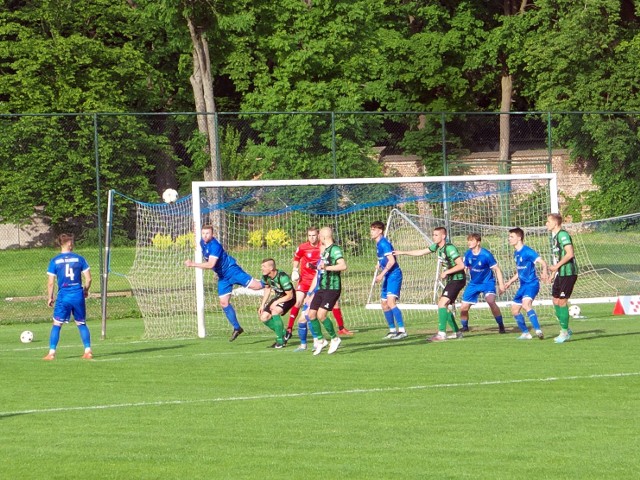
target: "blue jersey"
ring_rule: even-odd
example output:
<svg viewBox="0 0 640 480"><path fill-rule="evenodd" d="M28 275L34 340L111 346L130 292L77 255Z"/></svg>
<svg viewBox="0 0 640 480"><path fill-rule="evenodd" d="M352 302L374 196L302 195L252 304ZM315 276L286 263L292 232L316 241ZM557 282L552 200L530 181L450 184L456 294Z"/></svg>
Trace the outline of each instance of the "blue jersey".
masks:
<svg viewBox="0 0 640 480"><path fill-rule="evenodd" d="M57 282L59 294L71 294L79 292L83 292L82 281L82 273L89 270L89 265L83 257L73 252L67 252L59 254L50 260L47 272L50 275L57 277Z"/></svg>
<svg viewBox="0 0 640 480"><path fill-rule="evenodd" d="M519 250L514 251L514 258L516 265L518 276L521 284L538 284L539 282L535 267L535 261L540 257L538 253L528 246L525 245Z"/></svg>
<svg viewBox="0 0 640 480"><path fill-rule="evenodd" d="M483 248L481 248L478 254L474 254L472 249L467 250L464 257L464 265L468 268L470 275L470 284L483 284L489 282L495 282L495 277L492 268L496 266L497 262L491 252Z"/></svg>
<svg viewBox="0 0 640 480"><path fill-rule="evenodd" d="M376 247L378 261L381 269L385 268L389 262L388 255L392 254L393 250L394 250L392 245L389 240L385 237L381 237L379 241L377 242ZM396 260L395 264L388 270L387 274L392 272L399 268L398 264L397 259L394 254L394 257Z"/></svg>
<svg viewBox="0 0 640 480"><path fill-rule="evenodd" d="M212 270L217 274L219 278L223 278L231 270L238 265L235 259L226 252L220 243L216 238L212 238L207 244L201 238L200 242L202 253L205 262L209 260L210 257L217 258L217 261Z"/></svg>

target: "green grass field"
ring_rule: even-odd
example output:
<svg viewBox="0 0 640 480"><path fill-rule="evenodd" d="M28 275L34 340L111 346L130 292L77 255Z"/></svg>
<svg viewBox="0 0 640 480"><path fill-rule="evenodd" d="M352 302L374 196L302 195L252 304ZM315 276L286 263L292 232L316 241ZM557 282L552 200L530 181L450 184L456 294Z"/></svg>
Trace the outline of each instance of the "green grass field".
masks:
<svg viewBox="0 0 640 480"><path fill-rule="evenodd" d="M493 328L481 327L460 340L431 345L424 341L434 325L409 325L410 338L396 343L382 340L386 332L381 315L378 328L361 329L332 356L265 348L274 340L265 327L263 333L244 335L232 344L222 335L201 340L141 341L143 323L139 318L111 321L108 339L99 341L99 320L91 321L95 360L81 360L82 348L75 325L64 326L57 360L49 363L42 360L47 351L49 324L32 324L36 341L25 346L18 341L23 324L0 324L0 444L2 448L0 478L13 479L98 479L411 478L551 479L560 478L636 478L640 469L638 423L640 395L639 317L611 317L612 305L582 307L586 319L573 321L574 340L559 346L551 340L559 328L549 319L542 319L547 340L517 341L515 332L499 336Z"/></svg>

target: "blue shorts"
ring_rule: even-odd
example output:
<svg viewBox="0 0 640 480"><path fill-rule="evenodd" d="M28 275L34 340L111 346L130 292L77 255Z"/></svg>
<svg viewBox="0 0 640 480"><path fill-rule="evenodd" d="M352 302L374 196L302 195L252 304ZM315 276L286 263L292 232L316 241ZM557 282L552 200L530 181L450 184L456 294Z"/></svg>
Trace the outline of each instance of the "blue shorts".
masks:
<svg viewBox="0 0 640 480"><path fill-rule="evenodd" d="M62 323L69 323L72 314L75 321L81 324L85 323L86 317L86 304L83 290L70 292L59 291L57 296L53 313L53 319Z"/></svg>
<svg viewBox="0 0 640 480"><path fill-rule="evenodd" d="M219 277L218 284L218 295L221 297L231 293L234 285L239 285L243 287L248 287L253 278L238 266L234 266L227 271L223 276Z"/></svg>
<svg viewBox="0 0 640 480"><path fill-rule="evenodd" d="M386 300L389 296L400 297L400 293L403 277L402 272L399 268L391 272L388 272L384 277L382 281L381 290L381 299Z"/></svg>
<svg viewBox="0 0 640 480"><path fill-rule="evenodd" d="M491 281L480 284L477 284L472 282L468 283L464 292L462 299L463 303L475 304L478 302L479 296L482 293L485 297L490 294L496 295L496 288L495 281Z"/></svg>
<svg viewBox="0 0 640 480"><path fill-rule="evenodd" d="M528 298L534 300L540 290L540 286L539 282L535 282L537 283L521 284L513 299L513 303L518 305L522 305L523 299Z"/></svg>

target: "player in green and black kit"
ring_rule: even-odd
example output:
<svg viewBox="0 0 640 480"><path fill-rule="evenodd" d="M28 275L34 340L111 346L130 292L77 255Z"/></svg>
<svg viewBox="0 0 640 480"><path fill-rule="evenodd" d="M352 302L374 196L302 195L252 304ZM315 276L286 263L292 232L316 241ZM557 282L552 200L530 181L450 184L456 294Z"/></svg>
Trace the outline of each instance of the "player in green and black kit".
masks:
<svg viewBox="0 0 640 480"><path fill-rule="evenodd" d="M549 271L551 276L555 275L552 288L552 295L555 312L561 327L561 332L555 339L555 343L563 343L571 338L572 333L569 327L569 315L567 303L571 295L577 280L578 268L574 253L574 249L571 237L567 231L562 228L562 216L556 213L548 214L546 225L546 229L552 233L552 251L554 258L554 264L549 266Z"/></svg>
<svg viewBox="0 0 640 480"><path fill-rule="evenodd" d="M318 338L314 343L314 355L318 355L329 343L322 335L320 324L324 326L331 338L328 354L333 354L341 344L341 339L336 333L331 319L327 317L327 313L332 310L340 297L342 284L341 277L341 272L346 270L347 266L341 248L334 243L332 228L324 227L320 229L319 236L321 244L321 253L317 268L318 274L312 283L310 291L314 291L309 307L308 315L310 326Z"/></svg>
<svg viewBox="0 0 640 480"><path fill-rule="evenodd" d="M262 261L261 267L262 275L261 283L264 289L263 297L258 311L261 321L276 334L276 342L270 347L280 349L287 345L284 339L285 330L281 316L287 313L295 303L295 291L291 280L288 274L283 271L277 270L275 261L270 258ZM274 295L270 298L272 291Z"/></svg>
<svg viewBox="0 0 640 480"><path fill-rule="evenodd" d="M401 255L420 256L432 253L436 253L443 267L440 277L441 280L446 281L440 298L438 302L438 316L439 322L438 329L438 333L429 339L431 341L443 341L447 339L446 332L446 325L449 324L452 328L454 332L453 338L461 338L462 335L452 313L448 309L449 305L453 304L466 283L465 269L463 259L458 250L453 244L447 241L447 230L443 227L438 227L434 229L432 236L433 242L429 247L424 249L408 251L395 251L395 255Z"/></svg>

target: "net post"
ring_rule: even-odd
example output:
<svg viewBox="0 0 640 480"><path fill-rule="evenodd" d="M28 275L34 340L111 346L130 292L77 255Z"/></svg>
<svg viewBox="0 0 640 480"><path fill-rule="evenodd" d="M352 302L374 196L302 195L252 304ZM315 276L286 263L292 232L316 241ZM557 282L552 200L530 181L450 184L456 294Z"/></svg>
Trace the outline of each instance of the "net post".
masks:
<svg viewBox="0 0 640 480"><path fill-rule="evenodd" d="M110 258L111 248L112 228L113 202L113 190L108 190L108 199L105 234L105 250L103 270L102 274L103 280L101 283L101 339L106 339L107 308L108 277L110 266Z"/></svg>
<svg viewBox="0 0 640 480"><path fill-rule="evenodd" d="M205 338L206 334L205 317L204 279L204 270L195 267L194 271L196 286L196 306L197 322L198 338ZM201 236L201 228L200 187L197 181L192 184L192 207L194 227L194 239L195 241L194 250L195 262L202 262L202 252L199 243Z"/></svg>

